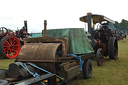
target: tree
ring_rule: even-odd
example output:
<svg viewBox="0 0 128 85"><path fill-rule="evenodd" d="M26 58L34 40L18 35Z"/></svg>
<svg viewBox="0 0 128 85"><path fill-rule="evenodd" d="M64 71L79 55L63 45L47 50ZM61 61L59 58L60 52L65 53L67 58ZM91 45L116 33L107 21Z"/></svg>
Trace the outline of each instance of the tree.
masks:
<svg viewBox="0 0 128 85"><path fill-rule="evenodd" d="M128 31L128 21L124 19L122 19L122 21L120 23L116 21L115 23L115 27L119 30L126 31Z"/></svg>

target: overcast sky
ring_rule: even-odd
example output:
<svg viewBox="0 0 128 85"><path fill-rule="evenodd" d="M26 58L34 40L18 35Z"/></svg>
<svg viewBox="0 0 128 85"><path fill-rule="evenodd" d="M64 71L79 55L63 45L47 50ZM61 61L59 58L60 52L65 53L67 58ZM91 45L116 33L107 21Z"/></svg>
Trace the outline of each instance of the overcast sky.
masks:
<svg viewBox="0 0 128 85"><path fill-rule="evenodd" d="M84 23L79 21L79 19L80 17L85 15L89 12L91 12L94 14L99 14L104 15L112 20L120 22L123 18L124 19L128 20L128 1L126 0L0 0L0 27L5 27L14 30L16 30L18 26L19 30L24 25L23 21L26 20L28 21L28 31L31 32L41 32L43 28L43 24L44 20L47 20L48 23L47 26L48 29L65 28L80 28L85 27Z"/></svg>

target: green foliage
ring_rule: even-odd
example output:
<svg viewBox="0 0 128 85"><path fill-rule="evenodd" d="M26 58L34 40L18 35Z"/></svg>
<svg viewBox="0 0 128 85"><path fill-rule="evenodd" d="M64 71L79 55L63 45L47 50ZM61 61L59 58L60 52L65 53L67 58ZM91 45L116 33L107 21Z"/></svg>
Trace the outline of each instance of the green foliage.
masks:
<svg viewBox="0 0 128 85"><path fill-rule="evenodd" d="M119 30L126 31L128 31L128 21L124 19L122 19L122 21L120 23L116 21L115 23L115 27Z"/></svg>

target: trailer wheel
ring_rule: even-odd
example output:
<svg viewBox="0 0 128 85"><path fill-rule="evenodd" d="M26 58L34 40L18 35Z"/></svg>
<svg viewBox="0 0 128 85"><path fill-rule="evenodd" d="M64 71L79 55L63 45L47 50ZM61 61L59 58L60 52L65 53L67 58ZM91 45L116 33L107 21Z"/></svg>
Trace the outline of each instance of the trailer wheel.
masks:
<svg viewBox="0 0 128 85"><path fill-rule="evenodd" d="M118 44L116 38L112 37L110 37L108 45L108 51L110 60L111 59L115 59L116 60L118 56Z"/></svg>
<svg viewBox="0 0 128 85"><path fill-rule="evenodd" d="M20 49L20 44L19 40L15 37L10 35L3 37L0 42L0 52L1 56L3 56L5 58L13 58L17 57L18 53L19 55Z"/></svg>
<svg viewBox="0 0 128 85"><path fill-rule="evenodd" d="M90 59L86 59L83 64L83 77L84 79L88 79L91 78L92 74L92 67L91 60Z"/></svg>
<svg viewBox="0 0 128 85"><path fill-rule="evenodd" d="M104 61L103 50L100 48L99 48L96 53L96 57L98 66L102 66Z"/></svg>

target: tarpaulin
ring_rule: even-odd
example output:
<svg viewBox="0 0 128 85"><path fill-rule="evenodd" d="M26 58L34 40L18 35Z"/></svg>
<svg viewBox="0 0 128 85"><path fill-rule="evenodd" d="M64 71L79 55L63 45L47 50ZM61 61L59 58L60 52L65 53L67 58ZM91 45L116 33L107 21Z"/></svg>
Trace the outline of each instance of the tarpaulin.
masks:
<svg viewBox="0 0 128 85"><path fill-rule="evenodd" d="M68 54L81 54L94 52L94 51L85 33L84 28L65 28L63 29L53 29L47 30L47 33L48 37L67 37L68 39ZM43 36L43 32L42 30L42 34Z"/></svg>

